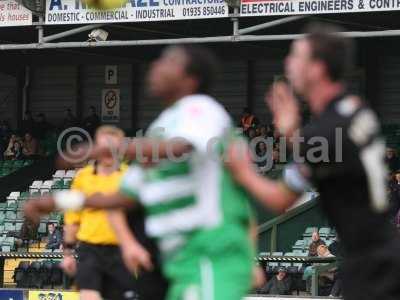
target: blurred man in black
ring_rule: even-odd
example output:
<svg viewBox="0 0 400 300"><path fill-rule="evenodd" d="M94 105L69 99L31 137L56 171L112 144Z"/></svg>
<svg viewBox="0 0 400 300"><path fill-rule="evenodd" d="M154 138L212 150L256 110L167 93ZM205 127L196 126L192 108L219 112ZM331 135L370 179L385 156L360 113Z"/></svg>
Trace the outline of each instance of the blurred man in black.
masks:
<svg viewBox="0 0 400 300"><path fill-rule="evenodd" d="M295 41L285 62L286 75L295 92L303 97L309 105L313 116L311 123L299 131L300 123L299 105L288 85L281 83L276 83L267 98L273 114L277 130L292 143L294 162L287 166L282 181L278 182L261 177L254 170L249 156L242 153L239 146L233 146L230 151L228 164L237 180L270 209L281 212L290 207L311 184L319 191L321 204L331 223L337 230L343 244L345 255L343 266L343 280L344 296L346 300L391 300L400 299L400 285L397 278L400 273L400 244L394 229L388 221L387 213L388 205L386 183L386 167L384 163L385 145L380 136L380 126L375 114L359 97L348 94L344 85L346 70L352 63L352 41L331 33L341 31L336 28L327 28L321 24L303 38Z"/></svg>

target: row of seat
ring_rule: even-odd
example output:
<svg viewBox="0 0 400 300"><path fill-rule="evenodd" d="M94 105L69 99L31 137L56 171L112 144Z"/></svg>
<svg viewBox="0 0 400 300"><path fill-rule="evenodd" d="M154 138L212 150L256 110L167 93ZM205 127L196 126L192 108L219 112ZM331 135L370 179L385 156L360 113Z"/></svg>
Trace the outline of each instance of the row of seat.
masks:
<svg viewBox="0 0 400 300"><path fill-rule="evenodd" d="M3 177L8 175L23 167L27 166L33 163L33 161L31 160L7 160L3 161L0 161L0 177Z"/></svg>
<svg viewBox="0 0 400 300"><path fill-rule="evenodd" d="M62 285L63 275L62 271L59 266L59 261L49 260L43 261L35 261L31 262L27 261L21 261L18 266L15 270L14 275L14 281L18 288L35 288L39 289L48 288L54 288Z"/></svg>
<svg viewBox="0 0 400 300"><path fill-rule="evenodd" d="M0 237L6 237L11 239L0 239L0 248L2 252L14 251L16 250L15 241L10 237L18 237L24 222L24 213L23 208L26 200L32 197L43 195L57 190L69 188L72 180L72 176L76 175L74 171L62 172L59 169L53 176L52 180L43 181L35 180L30 186L28 191L20 192L15 191L10 193L6 202L0 203ZM55 212L43 217L42 217L38 227L37 238L38 240L47 235L47 224L49 223L62 224L63 214Z"/></svg>

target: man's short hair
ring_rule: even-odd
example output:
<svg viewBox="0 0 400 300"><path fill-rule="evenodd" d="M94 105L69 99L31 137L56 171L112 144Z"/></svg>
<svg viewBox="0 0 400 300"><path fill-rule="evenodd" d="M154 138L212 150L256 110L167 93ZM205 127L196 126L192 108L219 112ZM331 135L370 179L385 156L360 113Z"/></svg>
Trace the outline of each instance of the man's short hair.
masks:
<svg viewBox="0 0 400 300"><path fill-rule="evenodd" d="M196 45L185 44L177 46L177 47L183 50L186 54L189 60L186 67L186 73L194 77L198 80L198 88L196 92L205 94L209 94L216 80L218 69L218 61L215 55L208 49L204 47Z"/></svg>
<svg viewBox="0 0 400 300"><path fill-rule="evenodd" d="M317 23L307 27L306 32L306 40L311 44L312 57L313 59L322 61L326 65L327 73L331 80L336 82L344 80L347 73L352 69L354 62L354 54L355 46L353 41L349 38L343 37L336 33L345 31L341 27Z"/></svg>

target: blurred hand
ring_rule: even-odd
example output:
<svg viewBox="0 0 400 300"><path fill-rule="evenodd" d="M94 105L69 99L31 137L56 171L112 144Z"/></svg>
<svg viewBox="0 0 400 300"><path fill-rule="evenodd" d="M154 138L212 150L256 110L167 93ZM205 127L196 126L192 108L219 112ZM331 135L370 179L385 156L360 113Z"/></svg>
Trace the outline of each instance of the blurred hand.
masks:
<svg viewBox="0 0 400 300"><path fill-rule="evenodd" d="M261 288L266 282L266 278L261 266L254 266L253 269L253 275L252 286L254 289Z"/></svg>
<svg viewBox="0 0 400 300"><path fill-rule="evenodd" d="M297 100L294 96L292 91L287 84L282 82L279 82L272 85L271 89L267 93L265 99L266 103L269 107L273 115L274 123L280 134L284 136L291 136L295 130L299 128L300 122L299 104Z"/></svg>
<svg viewBox="0 0 400 300"><path fill-rule="evenodd" d="M60 265L61 269L68 275L71 277L75 275L76 274L77 266L76 259L71 255L64 255L64 258Z"/></svg>
<svg viewBox="0 0 400 300"><path fill-rule="evenodd" d="M121 245L122 257L124 262L129 271L134 274L138 275L142 267L144 270L151 271L153 267L150 254L148 252L143 246L136 242L127 242Z"/></svg>

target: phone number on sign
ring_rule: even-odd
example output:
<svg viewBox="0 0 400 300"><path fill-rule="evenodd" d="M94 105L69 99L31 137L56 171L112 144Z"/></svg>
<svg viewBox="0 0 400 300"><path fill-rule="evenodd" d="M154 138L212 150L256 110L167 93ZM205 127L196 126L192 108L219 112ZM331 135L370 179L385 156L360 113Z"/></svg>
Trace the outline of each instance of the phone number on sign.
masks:
<svg viewBox="0 0 400 300"><path fill-rule="evenodd" d="M201 16L220 15L224 15L225 13L225 6L213 6L209 7L205 6L207 7L197 7L183 8L183 16L192 17Z"/></svg>

